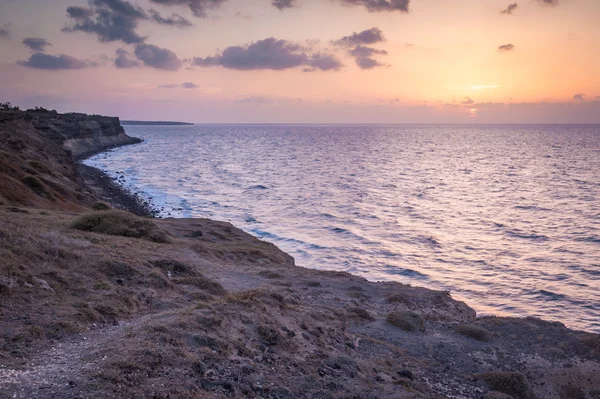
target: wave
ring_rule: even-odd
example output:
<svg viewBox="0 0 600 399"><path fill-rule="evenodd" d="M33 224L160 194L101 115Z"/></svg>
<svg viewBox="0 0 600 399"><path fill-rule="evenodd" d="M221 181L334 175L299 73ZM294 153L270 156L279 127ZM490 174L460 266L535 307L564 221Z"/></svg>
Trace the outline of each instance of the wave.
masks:
<svg viewBox="0 0 600 399"><path fill-rule="evenodd" d="M257 185L251 186L246 189L250 190L268 190L269 188L263 185L259 185L261 184Z"/></svg>
<svg viewBox="0 0 600 399"><path fill-rule="evenodd" d="M593 243L600 244L600 237L599 237L595 235L591 236L583 237L578 237L574 239L574 241L581 242L588 242Z"/></svg>
<svg viewBox="0 0 600 399"><path fill-rule="evenodd" d="M547 236L540 234L533 233L529 234L514 230L511 230L506 232L507 235L512 237L530 240L539 241L546 241L550 239Z"/></svg>
<svg viewBox="0 0 600 399"><path fill-rule="evenodd" d="M427 279L428 277L427 275L418 271L411 269L398 267L396 266L386 266L385 268L387 274L407 276L408 277L420 279Z"/></svg>
<svg viewBox="0 0 600 399"><path fill-rule="evenodd" d="M561 301L566 299L568 297L565 295L556 293L551 291L545 290L542 290L544 289L532 292L537 298L540 298L549 301Z"/></svg>

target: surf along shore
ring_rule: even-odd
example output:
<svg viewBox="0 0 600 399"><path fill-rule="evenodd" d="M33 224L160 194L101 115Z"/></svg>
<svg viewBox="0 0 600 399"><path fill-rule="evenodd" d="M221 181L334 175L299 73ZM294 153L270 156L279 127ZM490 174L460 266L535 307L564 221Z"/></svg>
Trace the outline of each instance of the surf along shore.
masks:
<svg viewBox="0 0 600 399"><path fill-rule="evenodd" d="M600 398L600 335L566 329L564 325L532 318L476 317L475 311L448 293L395 283L373 283L347 273L311 270L295 266L293 257L227 223L205 219L153 219L151 204L124 190L103 172L78 164L80 158L118 146L141 142L126 135L117 118L38 111L0 110L0 398L516 398Z"/></svg>

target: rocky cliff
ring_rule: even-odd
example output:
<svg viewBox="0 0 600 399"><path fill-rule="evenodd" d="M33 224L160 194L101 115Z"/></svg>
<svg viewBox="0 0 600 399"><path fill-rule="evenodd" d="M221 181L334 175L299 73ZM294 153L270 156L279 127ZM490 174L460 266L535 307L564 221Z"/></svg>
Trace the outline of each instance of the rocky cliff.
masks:
<svg viewBox="0 0 600 399"><path fill-rule="evenodd" d="M76 160L113 147L141 142L141 140L127 136L121 126L118 118L74 113L64 114L41 109L25 111L16 110L0 111L0 204L44 207L51 209L63 209L76 210L93 200L91 193L77 182Z"/></svg>
<svg viewBox="0 0 600 399"><path fill-rule="evenodd" d="M0 112L0 126L21 121L23 125L35 129L40 135L70 151L73 158L81 158L117 146L139 143L140 139L127 136L117 117L110 117L77 113L60 114L55 111L36 110L28 111L10 111Z"/></svg>

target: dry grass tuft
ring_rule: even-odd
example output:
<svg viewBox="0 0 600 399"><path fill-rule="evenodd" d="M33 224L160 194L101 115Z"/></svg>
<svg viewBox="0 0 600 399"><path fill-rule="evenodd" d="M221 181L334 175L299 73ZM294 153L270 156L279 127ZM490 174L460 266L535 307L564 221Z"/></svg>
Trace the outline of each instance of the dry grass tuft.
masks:
<svg viewBox="0 0 600 399"><path fill-rule="evenodd" d="M92 209L98 211L110 210L111 208L111 206L105 202L101 201L95 201L91 206Z"/></svg>
<svg viewBox="0 0 600 399"><path fill-rule="evenodd" d="M176 284L193 286L201 289L211 294L216 295L222 296L226 294L226 290L224 289L222 285L215 281L200 275L193 277L185 277L173 278L171 281Z"/></svg>
<svg viewBox="0 0 600 399"><path fill-rule="evenodd" d="M352 307L347 309L348 312L351 316L363 319L372 321L374 318L368 311L362 308L356 307Z"/></svg>
<svg viewBox="0 0 600 399"><path fill-rule="evenodd" d="M424 323L421 315L415 312L409 311L395 311L388 314L387 319L388 323L392 325L400 328L407 332L411 332L424 331Z"/></svg>
<svg viewBox="0 0 600 399"><path fill-rule="evenodd" d="M140 238L159 243L168 243L170 241L165 232L157 227L152 221L140 218L124 211L112 210L84 214L77 218L71 225L72 228L79 230L103 234L136 238Z"/></svg>
<svg viewBox="0 0 600 399"><path fill-rule="evenodd" d="M478 379L483 380L493 390L501 392L510 395L516 399L532 399L535 397L527 381L526 377L522 373L516 372L495 371L477 375Z"/></svg>
<svg viewBox="0 0 600 399"><path fill-rule="evenodd" d="M461 324L454 328L456 332L469 338L484 342L487 342L491 340L490 333L485 329L477 326L465 324Z"/></svg>

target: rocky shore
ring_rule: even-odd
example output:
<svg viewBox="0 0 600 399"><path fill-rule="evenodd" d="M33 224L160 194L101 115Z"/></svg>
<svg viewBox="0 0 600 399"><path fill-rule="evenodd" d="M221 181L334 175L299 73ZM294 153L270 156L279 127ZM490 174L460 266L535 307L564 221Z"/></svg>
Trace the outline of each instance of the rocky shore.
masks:
<svg viewBox="0 0 600 399"><path fill-rule="evenodd" d="M491 398L587 399L600 398L600 336L571 330L560 324L529 318L476 317L475 311L447 293L395 283L374 283L346 273L310 270L295 266L293 257L227 223L204 219L162 219L144 218L110 208L124 208L146 217L153 211L100 172L77 165L77 158L114 146L136 142L116 126L119 119L25 112L17 113L0 112L0 355L0 398Z"/></svg>

